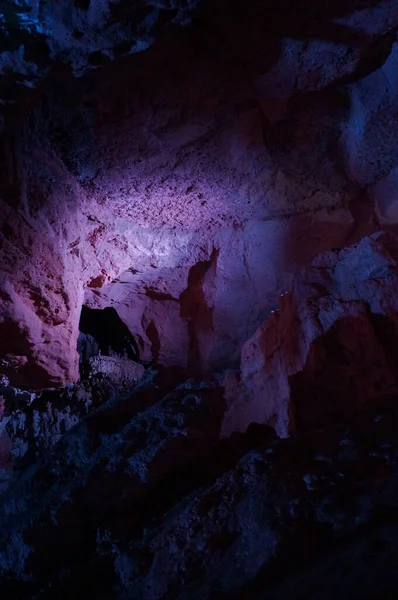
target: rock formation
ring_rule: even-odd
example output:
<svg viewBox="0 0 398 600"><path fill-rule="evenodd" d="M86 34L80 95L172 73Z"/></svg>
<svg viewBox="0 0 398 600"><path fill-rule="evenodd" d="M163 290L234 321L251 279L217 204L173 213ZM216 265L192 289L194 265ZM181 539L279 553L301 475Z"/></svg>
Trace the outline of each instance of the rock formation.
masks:
<svg viewBox="0 0 398 600"><path fill-rule="evenodd" d="M62 437L56 446L0 496L0 591L6 596L22 598L73 598L79 591L101 598L187 599L242 598L303 598L335 597L366 598L386 597L396 589L396 526L395 519L397 490L397 397L372 404L372 409L353 416L349 424L333 426L301 438L276 441L270 428L251 425L245 435L237 434L219 443L218 438L225 407L222 392L215 381L179 383L175 375L164 373L147 378L131 393L103 404Z"/></svg>
<svg viewBox="0 0 398 600"><path fill-rule="evenodd" d="M386 233L379 233L363 239L355 246L322 254L296 278L292 291L282 296L279 309L259 328L254 336L243 346L241 367L243 394L249 399L244 407L248 422L272 423L281 436L286 436L291 432L304 432L349 416L379 398L398 395L398 355L397 351L398 319L398 239Z"/></svg>
<svg viewBox="0 0 398 600"><path fill-rule="evenodd" d="M398 388L398 237L398 75L398 6L395 0L359 0L319 3L309 0L13 0L0 4L0 593L9 598L75 598L78 594L105 600L201 600L283 598L391 598L397 595L395 523L397 468L396 435Z"/></svg>
<svg viewBox="0 0 398 600"><path fill-rule="evenodd" d="M49 41L52 70L40 87L40 95L9 117L1 145L4 169L1 188L2 249L1 312L3 317L1 338L13 338L0 353L14 367L7 373L17 385L37 389L76 381L78 358L75 348L82 305L101 310L112 305L135 336L141 337L143 358L204 372L239 364L240 348L275 306L277 296L289 286L296 270L324 250L353 242L382 226L395 225L393 188L396 159L394 124L396 47L394 35L398 14L395 3L387 1L373 5L311 9L308 3L286 3L289 17L273 3L227 6L220 2L218 11L191 3L164 8L164 15L183 22L184 10L192 10L192 24L172 32L147 51L119 59L90 72L93 39L110 53L118 15L126 25L118 29L121 39L135 18L125 3L76 5L71 12L44 1L17 19L6 18L7 23L35 22ZM63 63L80 65L74 80ZM75 21L86 34L77 40L73 35ZM196 282L202 264L208 265ZM162 5L152 9L160 17ZM202 315L197 323L191 312ZM17 61L12 68L25 69Z"/></svg>

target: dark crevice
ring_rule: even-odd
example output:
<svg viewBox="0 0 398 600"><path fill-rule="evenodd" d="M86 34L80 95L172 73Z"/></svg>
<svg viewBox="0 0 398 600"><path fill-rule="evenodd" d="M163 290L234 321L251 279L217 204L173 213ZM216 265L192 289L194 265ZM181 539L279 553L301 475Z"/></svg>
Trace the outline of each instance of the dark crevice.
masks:
<svg viewBox="0 0 398 600"><path fill-rule="evenodd" d="M160 352L160 339L158 331L155 324L153 320L152 320L146 329L146 334L151 344L151 351L153 363L154 368L158 364Z"/></svg>
<svg viewBox="0 0 398 600"><path fill-rule="evenodd" d="M80 356L80 363L84 363L92 357L100 354L104 356L110 356L115 355L133 360L138 362L140 360L139 347L134 337L113 307L108 307L102 310L89 308L83 305L79 326L79 332L78 349Z"/></svg>

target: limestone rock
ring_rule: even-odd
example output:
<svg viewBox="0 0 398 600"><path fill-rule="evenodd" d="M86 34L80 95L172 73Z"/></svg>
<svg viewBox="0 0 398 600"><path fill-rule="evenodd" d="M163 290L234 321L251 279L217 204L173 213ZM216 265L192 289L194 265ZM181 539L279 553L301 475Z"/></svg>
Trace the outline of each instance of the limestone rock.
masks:
<svg viewBox="0 0 398 600"><path fill-rule="evenodd" d="M273 440L264 426L221 443L216 442L224 407L215 384L180 383L165 373L138 385L132 394L103 405L66 434L39 463L24 474L0 498L0 588L3 594L24 598L50 599L57 593L71 598L79 590L101 598L156 600L171 594L177 600L234 597L255 600L264 596L282 600L289 591L296 600L305 593L310 599L340 597L350 589L354 598L370 598L396 584L396 525L390 515L396 513L398 476L396 431L397 423L396 397L373 405L372 409L353 419L350 427L333 426L321 432L288 440ZM368 575L364 565L375 564L379 567Z"/></svg>
<svg viewBox="0 0 398 600"><path fill-rule="evenodd" d="M187 2L132 4L125 2L55 2L48 0L29 4L10 2L5 13L2 60L5 90L11 77L9 126L1 139L0 216L0 359L14 363L6 372L16 386L34 389L69 384L78 378L77 338L81 305L97 308L114 307L133 335L139 336L143 358L168 366L179 365L201 373L238 365L241 347L276 305L278 295L289 287L296 270L330 247L342 247L376 231L378 223L395 226L393 184L397 159L395 127L396 101L395 82L397 6L393 1L314 7L311 2L217 3L217 11L206 3ZM46 73L40 93L21 103L13 92L34 83ZM188 28L174 28L173 23L186 24ZM147 52L135 52L150 44Z"/></svg>
<svg viewBox="0 0 398 600"><path fill-rule="evenodd" d="M245 399L246 422L271 423L283 438L290 433L323 426L336 419L348 417L368 404L384 396L395 395L398 389L397 367L398 285L398 241L394 235L378 232L351 247L322 254L298 275L291 291L282 296L279 308L257 331L255 335L243 346L241 363L242 393Z"/></svg>
<svg viewBox="0 0 398 600"><path fill-rule="evenodd" d="M89 359L90 372L94 377L100 375L109 379L116 388L128 384L130 385L140 380L143 376L145 372L144 366L131 360L112 356L97 356Z"/></svg>

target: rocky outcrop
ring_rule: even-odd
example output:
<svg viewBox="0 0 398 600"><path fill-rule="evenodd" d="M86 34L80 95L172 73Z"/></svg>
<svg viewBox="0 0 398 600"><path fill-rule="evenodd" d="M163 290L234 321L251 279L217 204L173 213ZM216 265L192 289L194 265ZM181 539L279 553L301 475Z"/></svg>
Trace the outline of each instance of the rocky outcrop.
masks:
<svg viewBox="0 0 398 600"><path fill-rule="evenodd" d="M54 71L65 69L77 77L91 69L96 69L109 61L145 50L169 30L187 24L190 20L190 13L196 4L196 0L165 2L159 1L155 2L131 3L124 0L62 0L57 2L50 0L8 0L1 3L0 75L2 80L1 126L7 126L7 120L16 100L20 104L35 102L37 91L45 79L54 75Z"/></svg>
<svg viewBox="0 0 398 600"><path fill-rule="evenodd" d="M303 433L345 420L383 398L398 396L397 307L397 267L398 245L396 236L379 232L351 247L322 254L298 274L291 291L281 297L279 307L244 345L241 360L241 369L221 371L215 377L224 405L224 415L220 422L218 438L227 438L236 432L244 433L251 423L271 425L282 438L294 433ZM93 355L87 355L88 380L66 390L60 397L54 392L47 392L32 401L30 395L22 392L2 407L1 428L2 460L6 488L18 467L16 459L24 466L28 456L38 458L68 429L77 422L100 401L96 388L100 389L101 401L121 388L127 389L144 376L145 367L124 356L98 354L97 344L93 342ZM192 332L200 342L200 328L212 314L202 313L204 281L213 263L204 263L197 278L192 278L190 291L182 296L183 316L192 319ZM109 344L108 338L104 334L101 343Z"/></svg>
<svg viewBox="0 0 398 600"><path fill-rule="evenodd" d="M90 372L94 377L99 375L109 379L117 389L118 386L125 385L131 385L139 380L144 376L145 370L144 366L131 360L110 356L98 356L90 359L89 362L89 366Z"/></svg>
<svg viewBox="0 0 398 600"><path fill-rule="evenodd" d="M70 428L74 426L103 400L112 394L105 378L101 383L101 387L92 382L85 382L56 391L47 390L39 395L26 393L10 386L8 381L3 379L0 391L0 494L6 490L19 474L34 464L54 446Z"/></svg>
<svg viewBox="0 0 398 600"><path fill-rule="evenodd" d="M113 399L102 405L101 409L85 419L57 444L57 449L63 454L62 465L51 484L41 467L33 467L36 490L40 496L46 487L43 508L45 512L52 507L58 506L62 512L67 509L64 483L69 489L72 497L82 489L83 482L89 479L97 491L92 497L90 491L85 500L88 509L94 498L111 492L101 509L105 515L115 501L121 501L120 510L128 510L133 501L143 505L149 501L149 495L164 478L170 468L182 468L216 444L224 411L222 392L215 382L204 382L200 384L190 381L180 384L177 377L167 373L154 376L153 381L145 381L121 401ZM28 498L30 483L19 496L25 507L12 499L11 487L2 497L7 514L21 517L25 511L27 518L20 531L29 525L28 506L33 499L32 495ZM7 548L0 561L2 570L0 580L5 581L9 553ZM27 582L30 566L20 564L21 569L18 576ZM65 459L68 465L67 483L62 472ZM0 527L1 535L7 536L7 527L4 521ZM20 536L15 529L11 537ZM45 497L52 498L49 505ZM49 459L44 457L44 464Z"/></svg>
<svg viewBox="0 0 398 600"><path fill-rule="evenodd" d="M380 594L385 597L397 584L395 564L397 549L393 515L396 511L398 475L396 430L397 424L396 398L372 405L372 410L352 419L349 427L338 426L296 439L275 441L270 429L260 425L221 443L217 441L225 407L215 381L179 383L174 375L165 372L138 385L132 393L104 404L67 433L47 455L14 483L0 498L0 592L11 597L45 599L57 596L72 598L79 591L104 599L141 597L145 600L234 598L257 599L266 596L274 599L334 597L373 598Z"/></svg>
<svg viewBox="0 0 398 600"><path fill-rule="evenodd" d="M37 394L24 391L11 386L9 380L3 376L0 381L0 494L6 490L19 474L42 458L63 436L66 432L81 421L86 415L111 397L131 389L145 374L144 366L131 360L114 356L95 356L89 360L85 370L85 377L75 384L56 390L45 390Z"/></svg>
<svg viewBox="0 0 398 600"><path fill-rule="evenodd" d="M364 239L355 246L322 254L298 275L292 290L281 297L279 308L245 345L242 352L241 373L244 404L235 410L242 412L244 407L247 422L271 423L282 437L294 432L303 432L347 417L380 398L398 394L398 355L397 351L398 321L398 243L396 237L385 233L378 233Z"/></svg>

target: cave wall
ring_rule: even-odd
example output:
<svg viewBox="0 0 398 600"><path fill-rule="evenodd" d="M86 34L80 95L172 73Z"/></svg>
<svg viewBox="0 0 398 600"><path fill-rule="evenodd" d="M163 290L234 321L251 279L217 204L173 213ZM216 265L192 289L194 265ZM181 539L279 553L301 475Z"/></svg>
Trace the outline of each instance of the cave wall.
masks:
<svg viewBox="0 0 398 600"><path fill-rule="evenodd" d="M192 13L192 25L160 39L146 52L118 59L74 80L70 69L54 66L34 102L12 122L1 141L4 170L1 183L1 294L0 353L3 371L20 385L39 388L67 383L77 378L78 357L76 350L81 305L95 308L113 306L131 331L142 340L143 357L159 363L180 365L200 372L239 364L240 348L276 304L278 295L287 289L297 269L325 250L346 245L379 228L396 225L395 186L397 157L395 126L398 10L394 2L357 2L348 8L339 3L323 8L304 3L218 3L214 9L205 3ZM82 50L79 64L91 66Z"/></svg>
<svg viewBox="0 0 398 600"><path fill-rule="evenodd" d="M398 390L397 367L397 270L398 248L397 237L384 231L362 239L358 244L338 251L334 250L321 254L308 266L300 270L290 291L281 297L279 307L242 347L241 382L230 381L227 386L239 401L236 405L231 403L229 421L243 430L252 422L272 424L281 437L323 428L345 420L386 398L395 398Z"/></svg>

